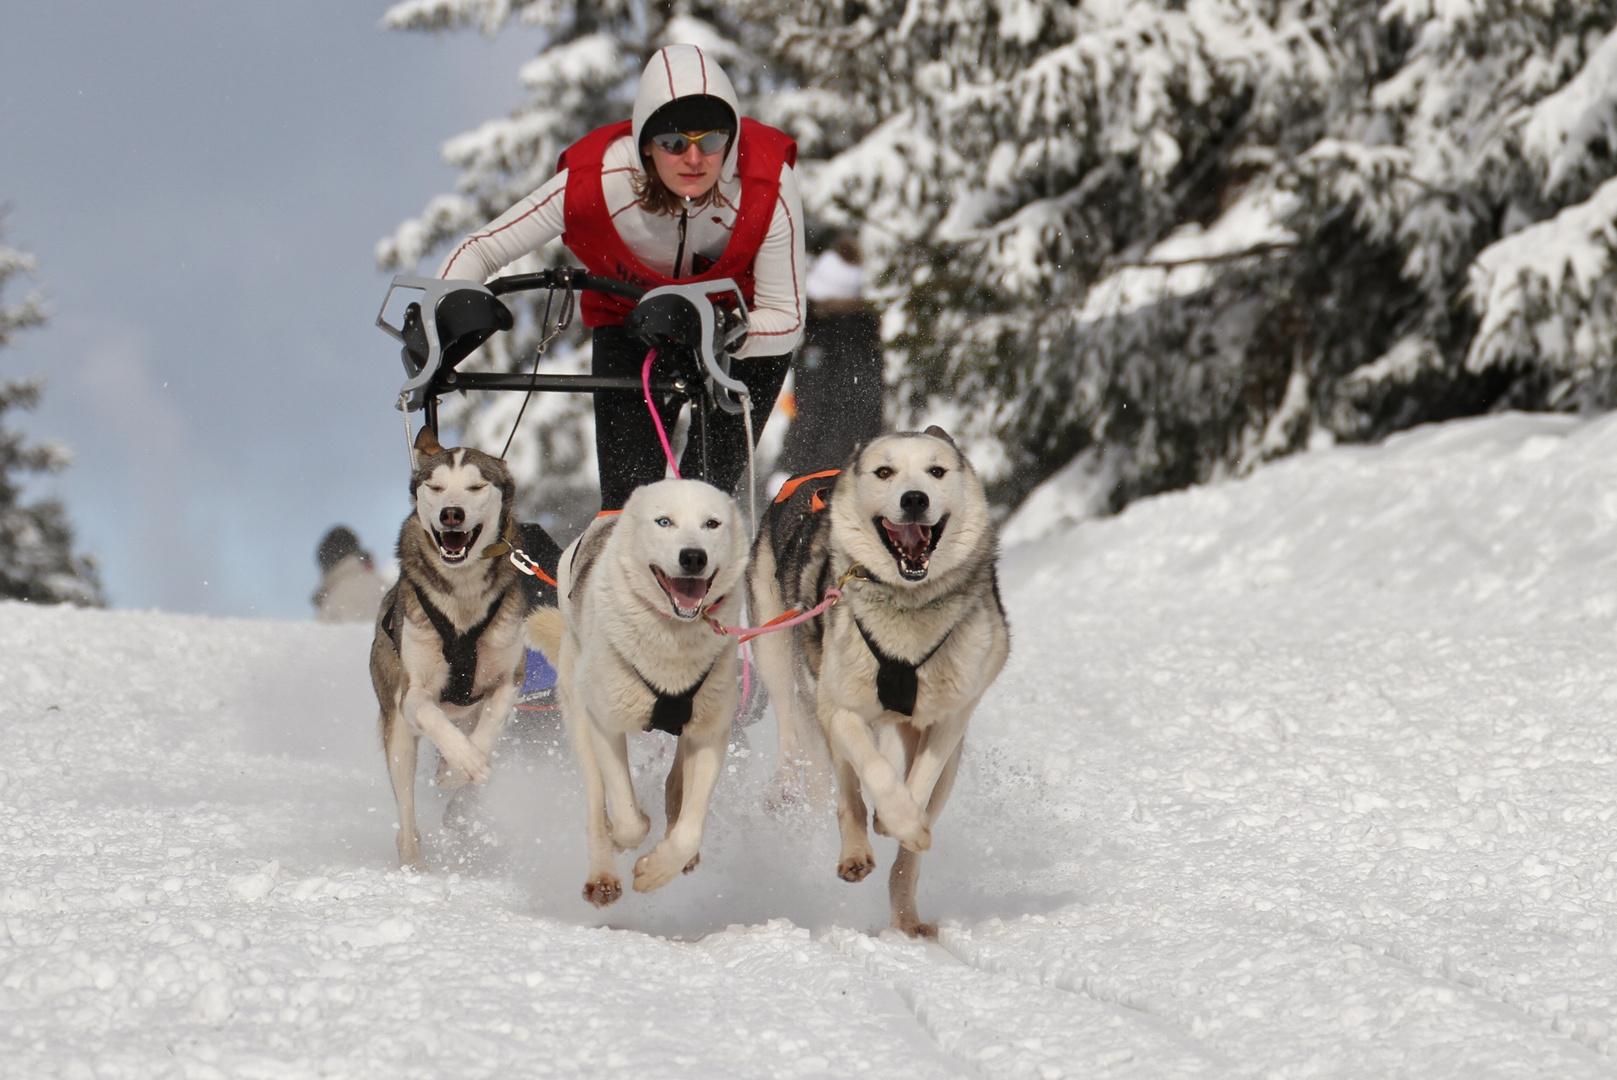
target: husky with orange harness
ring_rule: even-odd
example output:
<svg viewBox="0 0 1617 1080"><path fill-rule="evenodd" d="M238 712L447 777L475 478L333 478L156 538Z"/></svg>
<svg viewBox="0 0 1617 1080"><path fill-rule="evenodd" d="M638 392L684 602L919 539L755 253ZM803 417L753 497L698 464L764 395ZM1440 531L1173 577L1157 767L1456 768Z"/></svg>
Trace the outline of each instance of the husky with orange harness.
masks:
<svg viewBox="0 0 1617 1080"><path fill-rule="evenodd" d="M861 881L875 866L865 799L874 804L874 829L900 841L888 883L893 925L911 935L934 936L935 926L920 920L915 903L919 855L931 845L931 830L951 791L970 715L1007 660L1010 636L996 581L997 541L979 479L944 430L933 426L925 432L882 436L860 448L843 468L790 480L762 520L748 576L749 610L756 623L813 607L833 588L842 593L820 618L781 633L758 637L753 648L779 722L783 789L816 797L834 776L842 849L836 873L849 882Z"/></svg>
<svg viewBox="0 0 1617 1080"><path fill-rule="evenodd" d="M411 496L415 511L403 522L398 543L399 580L382 600L369 665L380 708L382 737L398 811L397 849L401 866L425 869L416 822L414 793L419 739L425 735L439 751L438 786L452 788L485 783L491 775L493 750L512 709L525 669L524 619L540 602L555 602L542 583L552 577L557 550L539 526L518 526L513 519L515 488L505 462L472 448L443 449L430 429L424 428L415 442Z"/></svg>

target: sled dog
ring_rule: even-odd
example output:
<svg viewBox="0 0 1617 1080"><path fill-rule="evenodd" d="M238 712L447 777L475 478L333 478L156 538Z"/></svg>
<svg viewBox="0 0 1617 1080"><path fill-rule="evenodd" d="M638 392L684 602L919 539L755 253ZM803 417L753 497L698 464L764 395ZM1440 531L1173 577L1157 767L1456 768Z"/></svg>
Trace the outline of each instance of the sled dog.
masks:
<svg viewBox="0 0 1617 1080"><path fill-rule="evenodd" d="M442 760L435 781L445 788L484 783L491 775L491 754L514 703L525 670L524 619L537 602L535 587L507 556L517 533L513 522L514 484L505 463L473 448L444 449L430 429L424 428L415 442L417 464L411 479L412 514L402 524L398 542L399 580L383 598L370 658L373 685L380 705L382 738L398 812L397 849L401 865L424 869L415 817L414 786L419 738L424 734L436 747Z"/></svg>
<svg viewBox="0 0 1617 1080"><path fill-rule="evenodd" d="M1005 664L1010 640L996 579L997 540L979 479L946 432L933 426L927 432L884 435L857 449L843 468L788 481L762 519L748 576L749 612L755 623L816 605L832 586L844 596L820 618L753 642L754 656L775 708L780 731L782 782L788 788L800 777L814 794L817 755L828 748L841 836L838 875L850 883L862 880L874 869L865 798L874 804L876 831L901 843L888 880L893 925L913 936L935 936L935 925L921 922L915 905L919 860L956 777L966 726L978 701ZM818 724L801 716L811 708Z"/></svg>
<svg viewBox="0 0 1617 1080"><path fill-rule="evenodd" d="M737 639L714 632L714 621L738 621L748 541L734 500L701 481L667 479L636 489L618 515L602 515L561 556L558 575L559 609L541 608L528 619L529 636L555 663L564 722L580 763L586 795L589 874L582 895L597 907L612 904L622 893L614 853L639 847L651 824L636 802L627 755L627 734L654 728L676 735L677 746L665 786L667 835L634 864L633 888L649 892L697 866L709 803L722 766L737 702Z"/></svg>

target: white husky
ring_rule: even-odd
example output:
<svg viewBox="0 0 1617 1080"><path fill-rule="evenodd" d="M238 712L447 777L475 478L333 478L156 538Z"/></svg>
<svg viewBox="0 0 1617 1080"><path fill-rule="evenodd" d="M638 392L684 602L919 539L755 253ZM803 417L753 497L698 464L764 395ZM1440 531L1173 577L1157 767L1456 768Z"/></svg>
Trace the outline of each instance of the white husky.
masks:
<svg viewBox="0 0 1617 1080"><path fill-rule="evenodd" d="M864 879L876 865L867 832L866 795L875 804L875 829L898 839L901 846L888 880L893 924L911 935L935 935L935 927L920 920L915 906L919 854L931 846L931 829L951 792L970 715L1008 656L1009 635L996 584L996 540L980 481L942 428L884 436L858 450L845 466L788 483L763 519L748 580L751 616L761 621L816 604L831 586L840 586L844 597L822 617L785 634L761 636L753 647L781 728L783 779L806 767L814 794L814 732L823 730L835 775L842 846L837 873L850 883ZM817 715L818 725L799 717L806 703ZM807 761L789 760L795 750Z"/></svg>
<svg viewBox="0 0 1617 1080"><path fill-rule="evenodd" d="M558 584L561 609L542 608L528 619L529 637L555 662L564 721L582 768L588 809L589 876L582 892L591 903L604 907L622 895L614 852L638 848L647 834L650 820L637 805L627 755L627 734L657 727L679 739L665 789L668 830L664 839L634 864L634 889L653 891L697 865L709 802L721 770L737 701L737 639L714 632L713 620L738 621L747 549L745 532L734 500L709 484L692 480L665 480L636 489L619 515L599 517L561 556Z"/></svg>

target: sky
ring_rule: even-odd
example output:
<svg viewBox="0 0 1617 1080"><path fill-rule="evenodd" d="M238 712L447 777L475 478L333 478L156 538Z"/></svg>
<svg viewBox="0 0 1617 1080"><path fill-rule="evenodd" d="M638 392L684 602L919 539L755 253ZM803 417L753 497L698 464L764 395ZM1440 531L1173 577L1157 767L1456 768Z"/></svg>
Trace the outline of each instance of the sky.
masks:
<svg viewBox="0 0 1617 1080"><path fill-rule="evenodd" d="M13 420L29 437L70 447L74 464L36 489L64 500L83 549L98 558L111 606L246 617L307 618L318 577L313 551L327 527L346 522L378 556L388 556L409 505L403 419L392 406L403 374L395 344L373 325L388 279L373 263L374 242L454 184L457 173L437 156L442 141L512 109L524 96L515 72L537 47L536 35L513 28L492 41L471 30L435 36L378 29L388 3L55 0L8 5L0 38L0 197L7 245L33 253L52 319L0 353L0 378L47 377L41 407ZM15 304L24 290L10 287L2 300Z"/></svg>

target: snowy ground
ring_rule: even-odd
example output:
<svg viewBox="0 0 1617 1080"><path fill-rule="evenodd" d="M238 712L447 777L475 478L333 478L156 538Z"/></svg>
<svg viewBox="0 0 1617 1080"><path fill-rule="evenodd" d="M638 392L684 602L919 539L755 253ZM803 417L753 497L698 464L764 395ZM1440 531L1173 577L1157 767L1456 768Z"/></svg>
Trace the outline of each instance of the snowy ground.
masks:
<svg viewBox="0 0 1617 1080"><path fill-rule="evenodd" d="M853 887L836 880L830 819L773 819L762 811L771 740L760 727L720 789L700 871L649 897L634 895L600 915L583 903L582 803L571 762L544 721L526 721L509 742L472 836L436 831L441 800L427 796L431 876L393 870L393 817L367 684L365 629L0 606L0 1075L20 1077L1374 1077L1611 1076L1617 1051L1617 743L1617 421L1507 416L1421 429L1376 448L1336 448L1285 461L1243 481L1157 498L1006 554L1003 578L1016 636L1012 662L976 718L961 779L921 876L922 914L943 920L941 942L921 945L885 933L885 872ZM648 734L636 751L642 767L666 758L664 737Z"/></svg>

